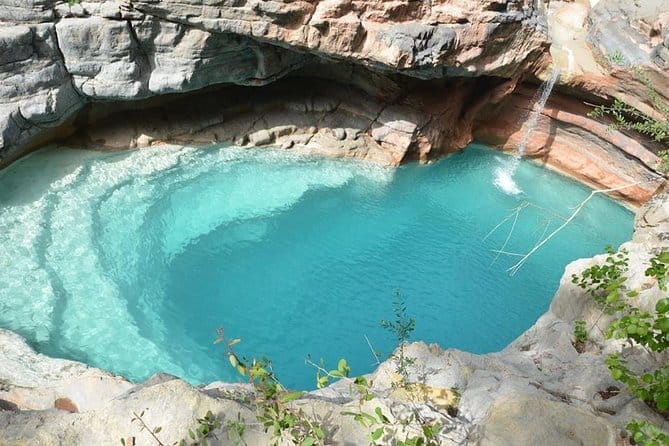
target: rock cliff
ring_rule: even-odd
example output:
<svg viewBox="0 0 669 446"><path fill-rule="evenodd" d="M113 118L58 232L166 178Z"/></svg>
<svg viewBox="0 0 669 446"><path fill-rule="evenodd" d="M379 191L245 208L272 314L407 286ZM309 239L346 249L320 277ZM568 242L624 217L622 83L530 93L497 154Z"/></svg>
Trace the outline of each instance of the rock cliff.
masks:
<svg viewBox="0 0 669 446"><path fill-rule="evenodd" d="M525 87L514 93L515 86L546 71L552 53L560 64L559 45L550 46L546 16L555 29L560 2L553 2L548 12L540 3L514 0L368 1L222 1L188 0L85 1L71 6L52 0L32 1L4 0L0 18L0 166L51 140L97 149L127 149L165 142L207 143L228 140L243 145L272 145L337 156L352 156L394 166L408 160L427 161L466 146L474 138L508 149L516 144L533 97ZM551 166L596 186L611 188L630 181L640 185L621 192L621 196L636 205L648 199L663 180L652 173L657 161L653 153L624 136L584 118L588 108L580 107L578 120L562 120L545 113L531 152ZM649 111L641 83L581 70L565 67L562 84L568 94L600 101L620 97ZM581 15L591 20L595 36L601 5ZM592 144L602 149L582 152L578 149ZM556 128L557 138L549 138L551 128Z"/></svg>
<svg viewBox="0 0 669 446"><path fill-rule="evenodd" d="M68 123L86 103L131 101L172 93L183 93L221 84L264 86L313 61L364 66L372 71L426 79L460 76L514 76L541 57L547 45L540 14L533 8L522 8L514 1L487 0L471 1L416 2L405 0L385 2L371 1L187 1L83 2L72 6L52 0L30 2L3 0L0 37L0 82L0 156L11 160L31 147L68 132Z"/></svg>

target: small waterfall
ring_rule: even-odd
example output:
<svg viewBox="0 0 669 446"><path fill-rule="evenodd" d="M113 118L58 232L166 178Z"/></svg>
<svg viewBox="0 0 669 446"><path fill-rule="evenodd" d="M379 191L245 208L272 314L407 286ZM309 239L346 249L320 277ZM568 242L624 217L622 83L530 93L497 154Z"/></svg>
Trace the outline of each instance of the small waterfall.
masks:
<svg viewBox="0 0 669 446"><path fill-rule="evenodd" d="M537 99L532 111L529 116L529 119L516 153L516 158L521 158L524 156L527 145L532 134L537 124L541 114L556 83L559 78L561 70L557 67L554 67L551 74L550 78L542 84L535 97Z"/></svg>
<svg viewBox="0 0 669 446"><path fill-rule="evenodd" d="M526 125L521 140L514 157L502 166L495 169L495 176L494 183L500 190L509 195L518 195L523 192L514 180L514 177L520 160L525 154L526 148L532 134L538 123L539 118L556 83L560 75L560 69L554 66L549 79L542 84L534 98L534 105L528 116Z"/></svg>

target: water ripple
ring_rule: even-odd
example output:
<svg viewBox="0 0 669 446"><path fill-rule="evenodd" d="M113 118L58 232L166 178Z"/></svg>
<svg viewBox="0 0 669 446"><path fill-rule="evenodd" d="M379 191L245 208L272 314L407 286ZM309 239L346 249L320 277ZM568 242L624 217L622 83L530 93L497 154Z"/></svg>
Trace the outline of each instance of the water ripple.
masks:
<svg viewBox="0 0 669 446"><path fill-rule="evenodd" d="M478 146L430 166L409 165L393 170L351 161L319 159L273 150L249 150L219 146L201 150L177 146L108 154L61 149L40 151L0 173L0 268L0 325L24 334L44 352L86 361L141 381L159 370L179 375L195 383L236 377L211 342L218 325L244 340L238 347L243 355L269 355L288 385L311 387L313 371L302 365L307 354L333 362L345 355L358 373L368 371L372 362L365 336L381 351L392 351L393 339L379 327L378 320L391 317L395 288L401 288L411 313L418 321L416 338L477 352L497 351L528 327L547 307L566 262L596 253L607 243L620 243L630 236L631 214L603 196L593 200L577 221L543 249L513 279L504 272L511 259L493 259L510 231L508 224L486 239L486 234L524 200L537 204L525 209L507 245L509 250L526 250L556 218L546 210L563 215L588 192L582 186L521 161L513 178L524 192L522 197L504 194L494 186L494 173L507 162L501 157Z"/></svg>

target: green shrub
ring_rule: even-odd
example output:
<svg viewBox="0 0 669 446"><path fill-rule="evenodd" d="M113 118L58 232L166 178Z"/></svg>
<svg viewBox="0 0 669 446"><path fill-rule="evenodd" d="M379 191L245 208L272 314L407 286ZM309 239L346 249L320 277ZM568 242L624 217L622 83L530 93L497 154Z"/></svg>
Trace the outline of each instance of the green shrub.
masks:
<svg viewBox="0 0 669 446"><path fill-rule="evenodd" d="M653 117L640 111L616 98L611 105L598 105L588 116L599 118L607 116L613 119L612 128L638 132L645 135L667 147L667 150L662 150L657 153L660 159L657 169L665 174L669 173L669 107L660 96L649 78L639 68L632 68L638 79L646 85L647 98L659 116ZM623 56L618 52L611 55L608 60L615 65L621 65L625 63L619 59Z"/></svg>
<svg viewBox="0 0 669 446"><path fill-rule="evenodd" d="M579 275L572 275L572 282L587 291L602 308L604 312L614 315L614 319L606 329L605 334L608 339L619 339L644 348L649 352L661 353L669 349L669 297L664 297L658 300L653 311L645 311L634 305L629 299L638 296L638 292L627 288L628 255L625 251L614 253L611 248L607 248L608 255L603 264L593 266L585 270ZM669 365L662 365L653 370L643 373L639 373L633 370L635 368L617 354L612 354L604 361L610 371L612 378L625 384L634 395L660 413L669 414ZM627 427L635 444L654 446L667 446L669 437L656 426L642 421L633 420ZM644 273L647 277L655 279L659 289L663 292L667 292L667 279L669 275L669 252L663 251L650 259L650 264Z"/></svg>
<svg viewBox="0 0 669 446"><path fill-rule="evenodd" d="M669 435L660 430L660 428L654 424L642 421L634 421L629 423L626 427L630 434L632 440L635 445L648 446L669 446Z"/></svg>

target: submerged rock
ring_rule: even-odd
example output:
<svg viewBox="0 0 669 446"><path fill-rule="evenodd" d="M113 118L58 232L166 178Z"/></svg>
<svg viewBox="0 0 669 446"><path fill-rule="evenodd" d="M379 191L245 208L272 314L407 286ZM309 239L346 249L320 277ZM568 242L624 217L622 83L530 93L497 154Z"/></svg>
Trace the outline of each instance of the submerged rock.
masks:
<svg viewBox="0 0 669 446"><path fill-rule="evenodd" d="M571 282L571 277L601 258L579 260L568 265L550 309L525 333L499 353L477 355L418 342L406 345L403 354L416 360L408 370L409 387L397 388L397 365L392 359L383 363L369 377L375 397L361 407L371 413L378 407L386 416L402 418L417 411L426 419L441 423L440 444L497 445L539 444L554 445L568 444L613 445L622 443L621 431L631 418L649 419L667 429L669 423L631 395L612 379L603 360L608 354L621 349L619 341L607 341L594 329L582 354L573 347L573 320L584 319L590 324L606 322L591 297ZM124 437L142 445L152 440L132 418L139 412L150 429L161 426L160 437L166 443L186 438L196 419L210 411L224 422L211 444L229 444L227 433L230 428L226 421L241 421L247 425L243 436L247 444L268 444L269 436L263 432L248 404L254 397L249 385L215 383L197 389L170 375L158 375L142 384L135 385L79 363L51 358L34 353L19 336L6 331L0 331L0 383L0 443L42 445L75 444L114 444ZM341 412L362 409L348 382L340 381L324 389L307 393L293 403L319 421L328 435L328 444L366 444L369 431ZM669 215L666 194L661 194L640 210L634 239L622 246L629 251L630 287L642 289L639 299L642 306L651 306L662 296L657 286L641 288L650 248L669 247ZM644 361L644 353L626 349L623 353ZM53 411L54 399L66 411Z"/></svg>

